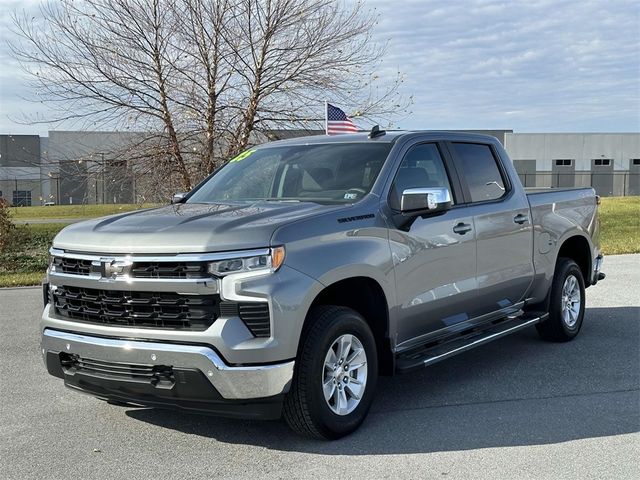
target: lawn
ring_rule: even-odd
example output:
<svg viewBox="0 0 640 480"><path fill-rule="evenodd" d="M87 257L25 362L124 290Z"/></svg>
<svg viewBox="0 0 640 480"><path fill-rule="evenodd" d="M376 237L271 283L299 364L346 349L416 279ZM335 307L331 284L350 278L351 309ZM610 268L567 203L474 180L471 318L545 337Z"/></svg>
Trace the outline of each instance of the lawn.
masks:
<svg viewBox="0 0 640 480"><path fill-rule="evenodd" d="M39 284L46 270L48 259L48 249L54 236L67 224L52 223L48 224L29 224L19 225L12 231L10 245L0 255L0 287L31 285ZM601 232L601 246L606 255L629 253L640 253L640 197L618 197L616 198L603 198L600 208ZM23 220L52 218L58 219L98 216L141 208L134 205L92 205L88 206L29 207L14 209L19 213L12 218Z"/></svg>
<svg viewBox="0 0 640 480"><path fill-rule="evenodd" d="M13 220L27 220L60 219L85 218L92 218L130 211L142 208L146 208L156 206L153 204L121 204L87 205L79 204L77 205L66 205L23 207L13 207L10 209Z"/></svg>
<svg viewBox="0 0 640 480"><path fill-rule="evenodd" d="M605 255L609 255L629 253L640 253L640 196L633 196L631 197L610 197L602 198L602 203L599 210L599 216L601 223L601 235L600 239L603 252Z"/></svg>

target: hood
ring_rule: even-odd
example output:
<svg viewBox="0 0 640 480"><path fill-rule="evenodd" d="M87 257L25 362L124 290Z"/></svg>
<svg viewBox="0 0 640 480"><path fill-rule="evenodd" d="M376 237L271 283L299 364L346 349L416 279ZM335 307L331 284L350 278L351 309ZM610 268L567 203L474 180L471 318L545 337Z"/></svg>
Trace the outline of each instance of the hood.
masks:
<svg viewBox="0 0 640 480"><path fill-rule="evenodd" d="M109 254L144 253L185 253L225 251L269 247L271 236L278 227L299 219L343 208L343 206L330 206L311 203L268 202L262 201L251 204L179 204L121 214L80 222L64 228L55 238L53 244L55 248L84 252L92 252Z"/></svg>

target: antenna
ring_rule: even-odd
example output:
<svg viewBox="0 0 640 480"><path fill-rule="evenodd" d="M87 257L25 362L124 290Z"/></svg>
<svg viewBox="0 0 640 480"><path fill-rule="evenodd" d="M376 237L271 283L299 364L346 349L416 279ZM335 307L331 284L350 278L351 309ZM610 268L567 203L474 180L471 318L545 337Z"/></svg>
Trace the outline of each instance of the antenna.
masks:
<svg viewBox="0 0 640 480"><path fill-rule="evenodd" d="M379 136L382 136L386 134L386 131L380 129L379 125L374 125L376 126L373 126L368 136L370 138L375 138Z"/></svg>

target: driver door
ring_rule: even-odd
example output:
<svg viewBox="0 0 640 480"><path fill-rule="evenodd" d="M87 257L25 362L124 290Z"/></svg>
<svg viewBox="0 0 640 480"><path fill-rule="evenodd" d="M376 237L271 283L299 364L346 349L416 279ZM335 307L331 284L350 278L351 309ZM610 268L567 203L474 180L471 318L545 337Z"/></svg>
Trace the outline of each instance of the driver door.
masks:
<svg viewBox="0 0 640 480"><path fill-rule="evenodd" d="M445 187L451 192L453 207L442 214L415 218L407 224L390 231L390 241L395 271L398 308L398 347L408 346L442 330L448 330L454 325L469 319L477 294L476 271L476 245L473 217L467 214L466 208L456 206L456 201L461 201L459 189L452 190L452 165L445 162L441 147L436 143L423 143L412 146L407 151L397 172L389 195L389 205L394 212L399 212L402 192L408 188Z"/></svg>

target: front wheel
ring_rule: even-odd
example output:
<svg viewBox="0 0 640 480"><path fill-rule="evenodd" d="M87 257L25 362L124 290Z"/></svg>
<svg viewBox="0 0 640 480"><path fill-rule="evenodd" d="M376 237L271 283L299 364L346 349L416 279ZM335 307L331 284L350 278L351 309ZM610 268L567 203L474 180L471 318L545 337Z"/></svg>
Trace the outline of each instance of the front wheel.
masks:
<svg viewBox="0 0 640 480"><path fill-rule="evenodd" d="M311 311L308 320L310 326L303 337L290 392L286 395L283 413L288 425L299 434L317 438L336 439L355 431L364 420L372 403L378 372L376 347L373 335L365 320L356 312L348 308L335 306L320 306Z"/></svg>
<svg viewBox="0 0 640 480"><path fill-rule="evenodd" d="M556 266L556 270L552 284L550 296L550 307L548 319L536 326L541 337L546 340L558 342L565 342L571 340L577 336L582 326L585 308L585 285L581 269L574 261L568 258L559 258Z"/></svg>

